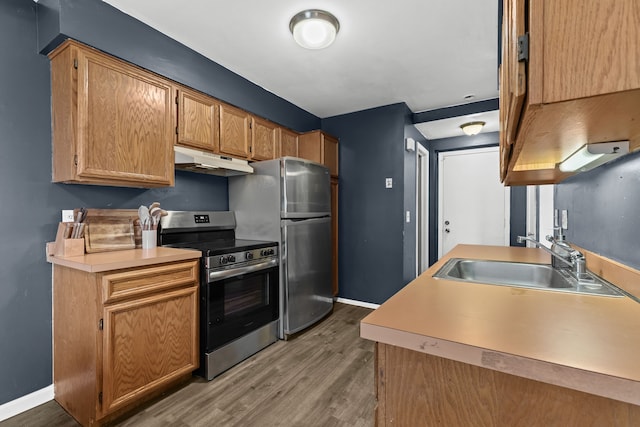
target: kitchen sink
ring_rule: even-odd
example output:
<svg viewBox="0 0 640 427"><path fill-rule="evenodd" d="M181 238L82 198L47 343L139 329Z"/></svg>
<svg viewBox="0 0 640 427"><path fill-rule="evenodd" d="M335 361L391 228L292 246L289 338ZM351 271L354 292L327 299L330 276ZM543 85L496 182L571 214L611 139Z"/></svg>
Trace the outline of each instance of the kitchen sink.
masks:
<svg viewBox="0 0 640 427"><path fill-rule="evenodd" d="M578 281L568 270L554 268L550 265L486 260L452 258L432 276L436 278L475 283L550 290L555 291L618 297L626 296L613 285L588 272L585 280Z"/></svg>

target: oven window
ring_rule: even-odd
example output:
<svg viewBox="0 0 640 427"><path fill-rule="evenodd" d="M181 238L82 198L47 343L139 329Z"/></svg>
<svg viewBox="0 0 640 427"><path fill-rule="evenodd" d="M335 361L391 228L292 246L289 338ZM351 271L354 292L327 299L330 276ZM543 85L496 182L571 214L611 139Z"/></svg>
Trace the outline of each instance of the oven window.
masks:
<svg viewBox="0 0 640 427"><path fill-rule="evenodd" d="M224 289L225 294L224 301L224 314L225 318L241 313L245 311L263 307L269 305L268 280L270 275L264 274L244 276L242 279L231 279L225 282Z"/></svg>

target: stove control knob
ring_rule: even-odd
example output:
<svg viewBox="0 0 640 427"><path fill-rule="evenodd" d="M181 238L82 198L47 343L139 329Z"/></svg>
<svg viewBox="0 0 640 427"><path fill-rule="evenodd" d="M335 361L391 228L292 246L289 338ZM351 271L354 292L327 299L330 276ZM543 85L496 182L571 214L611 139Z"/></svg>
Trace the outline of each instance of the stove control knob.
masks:
<svg viewBox="0 0 640 427"><path fill-rule="evenodd" d="M274 249L270 249L269 251L269 255L273 255L275 254L275 250Z"/></svg>
<svg viewBox="0 0 640 427"><path fill-rule="evenodd" d="M230 255L226 258L228 258L228 262L236 262L236 257L234 255Z"/></svg>
<svg viewBox="0 0 640 427"><path fill-rule="evenodd" d="M224 256L221 256L219 260L220 264L228 264L226 263L230 260L228 260L228 257Z"/></svg>
<svg viewBox="0 0 640 427"><path fill-rule="evenodd" d="M248 260L252 260L253 258L254 257L252 252L246 252L245 254L245 258Z"/></svg>

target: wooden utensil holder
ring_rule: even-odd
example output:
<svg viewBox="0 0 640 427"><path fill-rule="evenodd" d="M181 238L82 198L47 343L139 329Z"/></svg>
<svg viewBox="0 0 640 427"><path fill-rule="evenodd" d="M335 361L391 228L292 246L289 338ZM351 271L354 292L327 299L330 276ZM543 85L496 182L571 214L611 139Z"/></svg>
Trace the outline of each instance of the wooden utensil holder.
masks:
<svg viewBox="0 0 640 427"><path fill-rule="evenodd" d="M65 223L61 222L59 225L56 236L55 245L54 256L61 257L71 257L84 255L85 251L85 242L84 238L70 239L72 238L65 238L65 233L70 223Z"/></svg>

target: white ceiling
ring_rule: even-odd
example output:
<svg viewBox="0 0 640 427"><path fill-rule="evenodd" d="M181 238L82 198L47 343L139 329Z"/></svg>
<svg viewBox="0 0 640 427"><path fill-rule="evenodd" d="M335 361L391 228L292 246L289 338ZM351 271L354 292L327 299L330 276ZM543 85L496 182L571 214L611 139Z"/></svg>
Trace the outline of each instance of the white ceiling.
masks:
<svg viewBox="0 0 640 427"><path fill-rule="evenodd" d="M473 102L497 97L497 43L498 25L496 0L347 0L282 0L276 1L254 0L232 1L192 0L102 0L108 3L271 92L322 118L405 101L413 113L468 103L467 96L473 95ZM334 44L325 50L306 50L295 43L289 30L289 20L295 13L308 8L324 9L334 14L340 22L340 31ZM455 135L462 134L457 128Z"/></svg>

